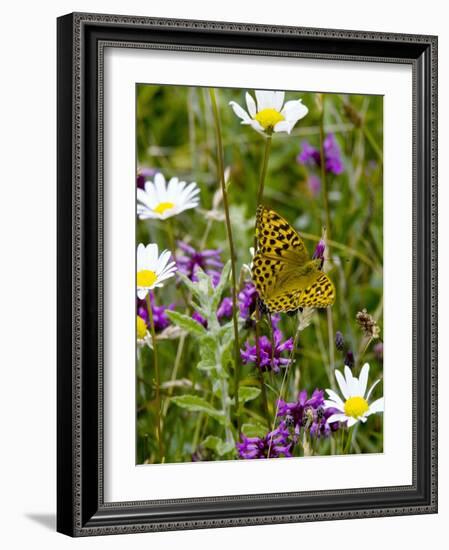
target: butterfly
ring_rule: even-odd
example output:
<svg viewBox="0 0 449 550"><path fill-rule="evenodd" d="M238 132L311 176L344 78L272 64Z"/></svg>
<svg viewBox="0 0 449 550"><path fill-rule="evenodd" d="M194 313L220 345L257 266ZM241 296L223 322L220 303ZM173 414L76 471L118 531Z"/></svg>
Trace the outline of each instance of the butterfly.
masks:
<svg viewBox="0 0 449 550"><path fill-rule="evenodd" d="M252 265L252 278L261 299L270 312L291 312L303 307L326 308L335 302L335 288L329 277L320 270L322 265L322 259L311 259L303 241L299 235L288 222L273 210L260 204L257 210L256 223L256 238L257 246Z"/></svg>

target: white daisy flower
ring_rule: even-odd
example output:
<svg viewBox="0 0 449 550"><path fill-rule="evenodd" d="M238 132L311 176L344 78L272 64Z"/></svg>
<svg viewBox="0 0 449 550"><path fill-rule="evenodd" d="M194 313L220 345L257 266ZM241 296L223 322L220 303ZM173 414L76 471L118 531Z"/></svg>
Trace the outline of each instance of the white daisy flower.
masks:
<svg viewBox="0 0 449 550"><path fill-rule="evenodd" d="M144 319L139 315L137 315L136 324L137 345L141 346L145 345L150 345L151 341L151 337L146 323Z"/></svg>
<svg viewBox="0 0 449 550"><path fill-rule="evenodd" d="M163 220L176 215L187 209L198 207L199 199L198 195L200 191L195 182L187 184L175 177L171 178L167 185L165 179L162 173L157 173L154 177L154 181L147 181L145 184L145 190L137 188L137 214L141 220L148 219L159 219Z"/></svg>
<svg viewBox="0 0 449 550"><path fill-rule="evenodd" d="M327 419L327 423L338 422L347 422L347 426L350 427L357 423L357 421L366 422L368 416L372 414L384 411L384 398L380 398L369 404L369 400L373 390L380 380L376 380L372 385L366 394L369 369L369 364L365 363L361 370L359 378L353 376L351 370L348 366L344 367L345 376L335 368L335 374L343 399L337 393L330 389L326 389L329 399L324 402L325 409L330 408L336 408L339 412L334 414Z"/></svg>
<svg viewBox="0 0 449 550"><path fill-rule="evenodd" d="M302 99L287 101L284 105L285 92L281 91L270 91L256 90L255 93L257 104L253 97L247 91L246 98L247 111L234 101L229 103L235 113L241 120L241 124L250 125L260 133L285 132L289 134L297 122L308 114L308 108L302 104Z"/></svg>
<svg viewBox="0 0 449 550"><path fill-rule="evenodd" d="M177 268L174 261L170 262L171 252L166 249L158 256L158 244L150 244L146 246L140 243L137 248L137 295L139 299L144 299L149 291L154 288L163 286L163 281L173 276Z"/></svg>

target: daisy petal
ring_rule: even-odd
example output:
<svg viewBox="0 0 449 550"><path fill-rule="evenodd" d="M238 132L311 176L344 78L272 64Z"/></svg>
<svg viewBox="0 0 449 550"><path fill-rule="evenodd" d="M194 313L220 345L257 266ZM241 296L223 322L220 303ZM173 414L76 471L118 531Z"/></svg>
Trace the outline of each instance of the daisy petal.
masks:
<svg viewBox="0 0 449 550"><path fill-rule="evenodd" d="M236 102L232 101L228 104L233 108L235 114L242 120L242 124L249 124L251 123L251 119L246 111L239 105Z"/></svg>
<svg viewBox="0 0 449 550"><path fill-rule="evenodd" d="M332 415L327 419L327 423L340 422L344 422L348 420L348 417L344 414L337 413Z"/></svg>
<svg viewBox="0 0 449 550"><path fill-rule="evenodd" d="M280 112L282 108L284 102L285 96L285 92L283 91L277 91L275 92L274 93L274 103L273 108L276 110Z"/></svg>
<svg viewBox="0 0 449 550"><path fill-rule="evenodd" d="M367 413L365 414L369 415L380 412L384 412L384 399L383 397L378 399L371 404Z"/></svg>
<svg viewBox="0 0 449 550"><path fill-rule="evenodd" d="M340 405L340 404L334 401L330 400L325 400L324 403L324 408L326 409L331 408L335 408L342 412L344 412L344 405Z"/></svg>
<svg viewBox="0 0 449 550"><path fill-rule="evenodd" d="M370 388L365 398L368 401L374 389L380 381L380 379L379 379L375 381Z"/></svg>
<svg viewBox="0 0 449 550"><path fill-rule="evenodd" d="M290 134L292 128L290 123L286 120L284 120L279 122L273 127L274 132L278 133L283 132Z"/></svg>
<svg viewBox="0 0 449 550"><path fill-rule="evenodd" d="M275 109L276 99L276 93L272 91L262 90L256 90L255 92L257 103L257 111L259 112L265 109L270 108Z"/></svg>
<svg viewBox="0 0 449 550"><path fill-rule="evenodd" d="M357 423L358 419L356 419L352 417L348 417L347 424L348 427L351 427Z"/></svg>
<svg viewBox="0 0 449 550"><path fill-rule="evenodd" d="M359 384L360 396L364 396L366 391L368 379L369 369L369 364L365 363L362 368L359 377Z"/></svg>
<svg viewBox="0 0 449 550"><path fill-rule="evenodd" d="M304 105L303 105L301 100L293 100L291 101L287 101L284 106L281 113L285 118L287 120L295 126L296 122L306 116L308 112L308 108Z"/></svg>
<svg viewBox="0 0 449 550"><path fill-rule="evenodd" d="M142 270L145 262L145 245L142 243L140 243L137 248L137 271Z"/></svg>
<svg viewBox="0 0 449 550"><path fill-rule="evenodd" d="M342 400L338 394L331 389L327 389L326 391L328 395L330 398L331 399L343 407L344 407L344 404Z"/></svg>
<svg viewBox="0 0 449 550"><path fill-rule="evenodd" d="M340 371L336 369L335 369L334 373L342 394L345 399L348 399L350 396L349 390L344 377Z"/></svg>
<svg viewBox="0 0 449 550"><path fill-rule="evenodd" d="M141 300L145 299L146 295L147 295L148 291L149 290L145 289L138 288L137 291L137 297Z"/></svg>
<svg viewBox="0 0 449 550"><path fill-rule="evenodd" d="M247 91L245 96L248 112L252 119L257 114L256 104L254 99Z"/></svg>

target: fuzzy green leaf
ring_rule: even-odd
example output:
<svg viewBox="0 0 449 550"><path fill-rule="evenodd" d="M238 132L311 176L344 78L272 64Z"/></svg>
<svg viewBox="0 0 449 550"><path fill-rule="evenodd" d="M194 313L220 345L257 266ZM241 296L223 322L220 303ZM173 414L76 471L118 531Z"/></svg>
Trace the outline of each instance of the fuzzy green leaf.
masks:
<svg viewBox="0 0 449 550"><path fill-rule="evenodd" d="M230 442L225 442L217 436L209 435L201 444L206 448L215 451L217 455L222 456L233 450L234 450L234 444Z"/></svg>
<svg viewBox="0 0 449 550"><path fill-rule="evenodd" d="M238 391L239 397L239 401L243 403L252 400L256 399L260 394L261 392L260 388L247 386L240 386Z"/></svg>
<svg viewBox="0 0 449 550"><path fill-rule="evenodd" d="M264 437L268 431L267 427L257 423L246 423L244 424L243 424L241 429L242 429L243 434L247 436L248 437Z"/></svg>
<svg viewBox="0 0 449 550"><path fill-rule="evenodd" d="M200 337L206 334L206 329L200 324L189 316L176 311L166 310L166 313L172 322L181 328L192 334Z"/></svg>
<svg viewBox="0 0 449 550"><path fill-rule="evenodd" d="M209 403L204 399L200 397L193 395L184 395L180 396L172 397L171 401L180 407L193 412L202 412L215 419L222 424L226 423L225 422L225 418L222 412L217 410Z"/></svg>

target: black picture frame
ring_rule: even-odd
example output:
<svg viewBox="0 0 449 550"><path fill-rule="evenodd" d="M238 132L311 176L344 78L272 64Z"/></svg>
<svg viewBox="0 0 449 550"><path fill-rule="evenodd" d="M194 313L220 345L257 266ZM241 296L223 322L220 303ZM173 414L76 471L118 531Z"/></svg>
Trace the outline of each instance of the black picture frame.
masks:
<svg viewBox="0 0 449 550"><path fill-rule="evenodd" d="M188 529L429 513L437 513L437 37L432 36L305 28L79 13L62 16L57 20L58 142L58 222L58 280L57 289L58 311L58 405L57 530L70 536L83 536L165 530ZM413 245L413 396L413 484L407 486L257 495L152 501L135 502L105 503L103 497L103 460L102 265L102 117L102 48L107 42L124 48L131 46L238 54L285 56L411 64L413 73Z"/></svg>

